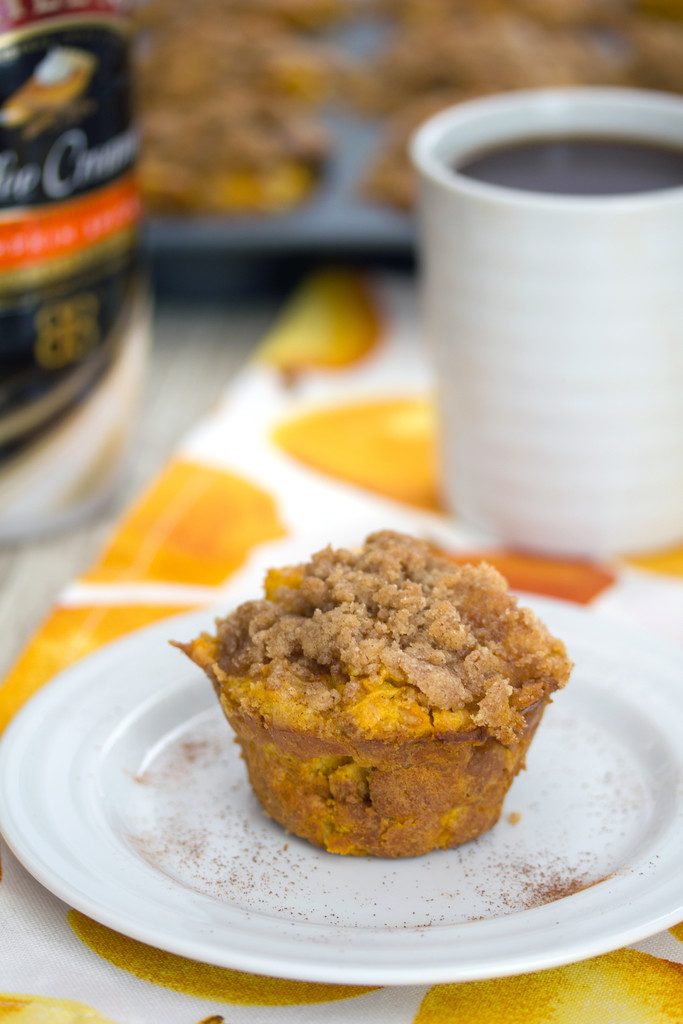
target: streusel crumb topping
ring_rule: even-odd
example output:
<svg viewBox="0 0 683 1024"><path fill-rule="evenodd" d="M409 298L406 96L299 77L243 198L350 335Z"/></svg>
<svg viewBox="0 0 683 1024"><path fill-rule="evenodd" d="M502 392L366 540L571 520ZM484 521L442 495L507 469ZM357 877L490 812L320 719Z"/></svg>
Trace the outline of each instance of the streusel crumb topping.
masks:
<svg viewBox="0 0 683 1024"><path fill-rule="evenodd" d="M353 701L368 679L411 689L417 702L430 710L467 711L472 722L507 743L524 725L520 711L566 684L571 668L563 642L553 637L531 610L519 606L501 574L489 564L457 565L440 556L425 542L392 531L372 533L360 550L324 548L305 563L269 572L266 582L266 599L247 602L218 622L219 668L229 676L267 677L269 687L294 686L299 696L303 692L309 705L323 713Z"/></svg>

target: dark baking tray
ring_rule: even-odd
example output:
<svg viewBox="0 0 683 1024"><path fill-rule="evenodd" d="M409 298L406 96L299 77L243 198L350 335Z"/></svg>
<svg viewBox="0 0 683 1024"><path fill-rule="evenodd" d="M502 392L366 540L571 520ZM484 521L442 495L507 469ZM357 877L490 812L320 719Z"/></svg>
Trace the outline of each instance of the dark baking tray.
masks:
<svg viewBox="0 0 683 1024"><path fill-rule="evenodd" d="M381 132L379 124L333 109L323 114L334 144L319 181L307 200L287 213L258 216L150 216L146 230L147 247L159 286L194 291L199 284L210 291L215 269L210 262L218 260L226 271L235 270L235 262L241 259L246 266L255 260L280 260L287 257L302 260L315 257L345 261L356 259L399 261L411 257L414 247L414 221L412 216L363 199L360 188L362 177L379 145ZM361 22L341 26L325 34L325 38L355 57L370 59L387 31L387 22L368 19ZM225 271L217 274L218 284L226 285ZM174 262L182 272L177 278L173 271Z"/></svg>

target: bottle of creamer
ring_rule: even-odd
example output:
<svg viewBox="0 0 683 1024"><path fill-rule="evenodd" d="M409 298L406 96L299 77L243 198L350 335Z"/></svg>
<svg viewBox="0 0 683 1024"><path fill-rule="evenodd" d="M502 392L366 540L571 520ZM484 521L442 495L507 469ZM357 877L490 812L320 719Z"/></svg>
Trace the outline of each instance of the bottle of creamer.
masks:
<svg viewBox="0 0 683 1024"><path fill-rule="evenodd" d="M0 540L62 526L105 501L114 488L129 439L145 360L149 331L149 299L136 248L140 206L134 171L137 143L131 108L130 23L122 0L0 0Z"/></svg>

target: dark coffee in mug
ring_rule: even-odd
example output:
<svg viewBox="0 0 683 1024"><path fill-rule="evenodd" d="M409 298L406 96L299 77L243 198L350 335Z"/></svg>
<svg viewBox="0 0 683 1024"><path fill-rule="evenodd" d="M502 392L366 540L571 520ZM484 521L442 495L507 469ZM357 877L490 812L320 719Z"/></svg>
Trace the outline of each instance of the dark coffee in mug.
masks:
<svg viewBox="0 0 683 1024"><path fill-rule="evenodd" d="M583 196L599 196L649 192L683 185L683 144L679 147L644 140L583 136L532 138L500 145L467 157L455 167L458 173L482 182L526 191Z"/></svg>

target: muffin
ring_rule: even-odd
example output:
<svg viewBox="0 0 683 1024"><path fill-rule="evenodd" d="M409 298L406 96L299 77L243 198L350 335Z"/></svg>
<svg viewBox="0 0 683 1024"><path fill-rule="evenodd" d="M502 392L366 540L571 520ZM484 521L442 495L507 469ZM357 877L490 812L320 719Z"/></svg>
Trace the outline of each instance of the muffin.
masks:
<svg viewBox="0 0 683 1024"><path fill-rule="evenodd" d="M526 752L552 693L566 684L572 666L562 645L528 608L519 607L502 576L491 565L456 565L413 537L387 531L370 535L360 550L324 548L303 564L272 570L266 576L264 599L247 602L216 623L216 631L179 646L207 674L241 746L250 782L265 812L291 832L333 853L404 858L455 846L479 836L496 824L509 784L524 765Z"/></svg>

